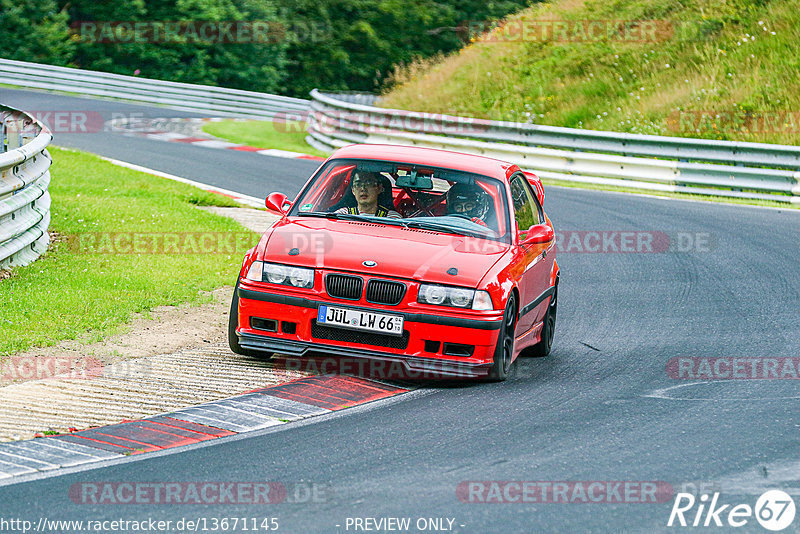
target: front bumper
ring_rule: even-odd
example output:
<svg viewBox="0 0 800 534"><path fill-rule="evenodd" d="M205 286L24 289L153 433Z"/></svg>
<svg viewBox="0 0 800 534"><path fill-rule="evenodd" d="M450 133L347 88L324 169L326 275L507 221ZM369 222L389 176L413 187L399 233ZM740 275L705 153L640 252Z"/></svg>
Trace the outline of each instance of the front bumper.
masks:
<svg viewBox="0 0 800 534"><path fill-rule="evenodd" d="M239 313L237 333L241 347L248 349L280 353L296 357L330 355L369 361L368 369L382 373L390 372L395 378L454 377L462 378L487 376L491 365L503 317L492 314L478 318L405 312L389 307L379 307L330 299L312 300L296 296L239 287L238 291L239 301ZM404 333L403 338L357 333L347 330L326 331L315 324L319 305L327 305L366 309L376 312L404 316ZM471 355L455 356L444 354L445 343L473 347ZM265 331L251 327L251 318L275 321L275 331ZM285 332L283 324L294 324L293 331ZM437 352L431 351L430 343L438 343Z"/></svg>

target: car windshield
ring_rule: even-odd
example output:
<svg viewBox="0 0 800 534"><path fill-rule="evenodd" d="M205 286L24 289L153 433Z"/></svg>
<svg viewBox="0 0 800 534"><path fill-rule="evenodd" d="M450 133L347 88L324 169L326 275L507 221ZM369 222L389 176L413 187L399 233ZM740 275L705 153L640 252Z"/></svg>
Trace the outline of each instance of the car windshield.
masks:
<svg viewBox="0 0 800 534"><path fill-rule="evenodd" d="M320 217L347 220L354 219L445 233L451 233L509 242L509 221L505 190L501 180L462 171L398 162L385 162L370 160L337 159L329 162L319 170L303 190L290 211L289 216Z"/></svg>

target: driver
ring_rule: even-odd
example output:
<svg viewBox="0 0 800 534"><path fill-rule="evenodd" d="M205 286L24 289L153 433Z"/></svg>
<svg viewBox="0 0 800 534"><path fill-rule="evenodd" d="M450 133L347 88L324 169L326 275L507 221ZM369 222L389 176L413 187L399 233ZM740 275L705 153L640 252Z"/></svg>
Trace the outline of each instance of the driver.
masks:
<svg viewBox="0 0 800 534"><path fill-rule="evenodd" d="M447 191L447 204L448 214L465 216L474 222L483 226L487 226L485 218L489 210L490 204L488 194L478 186L464 183L456 183Z"/></svg>
<svg viewBox="0 0 800 534"><path fill-rule="evenodd" d="M351 190L357 202L357 206L351 207L343 207L337 210L336 213L346 214L347 213L361 215L371 215L381 217L401 218L401 215L391 207L379 204L379 199L385 191L384 186L376 173L356 170L351 181Z"/></svg>

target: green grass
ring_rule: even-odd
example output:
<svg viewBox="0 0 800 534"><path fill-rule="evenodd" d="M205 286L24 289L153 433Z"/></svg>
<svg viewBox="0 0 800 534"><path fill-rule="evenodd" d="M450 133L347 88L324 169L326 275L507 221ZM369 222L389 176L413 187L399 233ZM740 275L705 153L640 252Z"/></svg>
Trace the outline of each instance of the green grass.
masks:
<svg viewBox="0 0 800 534"><path fill-rule="evenodd" d="M209 191L195 190L186 197L186 201L190 204L198 206L236 207L246 207L250 208L250 206L245 206L229 197Z"/></svg>
<svg viewBox="0 0 800 534"><path fill-rule="evenodd" d="M324 157L329 155L306 144L305 138L306 136L305 123L299 122L222 120L218 122L209 122L203 125L202 130L209 134L231 142L267 149L277 149L297 152Z"/></svg>
<svg viewBox="0 0 800 534"><path fill-rule="evenodd" d="M196 204L227 204L227 198L200 191L190 186L119 167L86 153L50 148L54 163L51 169L52 222L49 230L66 239L55 243L45 255L31 265L14 270L11 277L0 281L0 358L36 346L47 346L64 339L98 340L119 330L135 313L148 311L160 305L199 304L210 300L209 291L234 282L244 251L257 241L258 236L230 219L197 209ZM114 235L130 236L133 232L146 233L148 239L173 232L207 232L214 238L234 235L239 241L218 253L198 253L200 246L193 248L189 240L180 242L180 253L87 253L92 251L103 252Z"/></svg>
<svg viewBox="0 0 800 534"><path fill-rule="evenodd" d="M560 0L536 5L509 18L506 29L478 39L456 54L398 68L393 77L396 86L380 100L386 107L598 130L788 144L800 143L800 91L796 91L800 70L796 28L800 25L800 12L794 0ZM518 21L540 25L547 19L572 22L609 20L662 21L654 38L639 42L603 38L595 40L502 38ZM696 115L707 110L711 115Z"/></svg>

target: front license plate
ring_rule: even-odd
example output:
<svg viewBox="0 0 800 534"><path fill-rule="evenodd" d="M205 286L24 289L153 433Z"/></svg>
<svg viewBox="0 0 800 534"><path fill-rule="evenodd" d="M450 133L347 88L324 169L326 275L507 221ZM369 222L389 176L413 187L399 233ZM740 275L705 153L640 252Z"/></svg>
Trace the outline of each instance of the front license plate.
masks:
<svg viewBox="0 0 800 534"><path fill-rule="evenodd" d="M393 335L403 335L404 316L391 315L352 309L321 305L318 309L317 323L351 329L376 332Z"/></svg>

